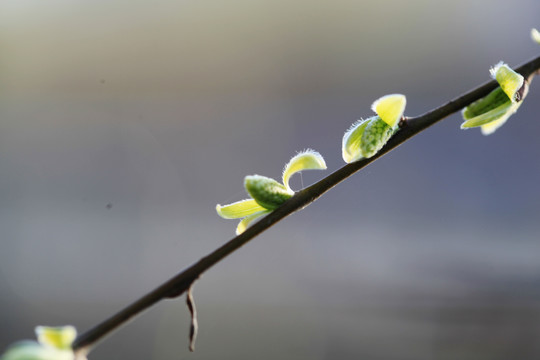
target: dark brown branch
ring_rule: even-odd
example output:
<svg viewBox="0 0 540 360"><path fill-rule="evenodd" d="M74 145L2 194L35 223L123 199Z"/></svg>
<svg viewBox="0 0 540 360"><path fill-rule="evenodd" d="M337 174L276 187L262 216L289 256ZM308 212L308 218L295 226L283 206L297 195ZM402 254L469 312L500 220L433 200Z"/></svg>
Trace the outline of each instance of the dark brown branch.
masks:
<svg viewBox="0 0 540 360"><path fill-rule="evenodd" d="M73 349L80 355L86 354L95 343L141 312L163 299L177 297L186 291L201 274L258 235L289 215L309 205L329 190L361 169L397 147L415 135L441 120L455 113L475 101L485 96L497 86L496 81L490 81L433 110L420 116L404 119L402 127L375 156L346 165L309 187L297 193L283 205L237 236L197 262L116 314L84 333L78 336L73 345ZM540 56L514 69L523 75L530 82L535 73L540 70Z"/></svg>

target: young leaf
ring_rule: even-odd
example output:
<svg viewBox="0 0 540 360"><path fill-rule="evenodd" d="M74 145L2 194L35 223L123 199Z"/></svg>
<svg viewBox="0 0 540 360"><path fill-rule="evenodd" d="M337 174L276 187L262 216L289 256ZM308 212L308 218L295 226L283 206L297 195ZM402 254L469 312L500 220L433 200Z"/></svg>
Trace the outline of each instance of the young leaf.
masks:
<svg viewBox="0 0 540 360"><path fill-rule="evenodd" d="M225 219L233 219L242 218L250 215L256 212L265 211L266 209L259 205L254 199L250 199L240 201L227 205L222 206L218 204L216 208L218 215Z"/></svg>
<svg viewBox="0 0 540 360"><path fill-rule="evenodd" d="M236 229L236 234L239 235L244 232L247 228L255 223L261 218L267 214L271 212L271 210L263 210L265 211L260 211L252 214L242 219L239 223Z"/></svg>
<svg viewBox="0 0 540 360"><path fill-rule="evenodd" d="M514 71L506 64L502 62L500 62L490 69L491 76L498 82L500 86L508 97L513 103L521 100L521 96L518 95L519 90L523 87L524 81L524 77Z"/></svg>
<svg viewBox="0 0 540 360"><path fill-rule="evenodd" d="M41 326L37 326L35 329L36 337L37 335L38 342L45 346L53 347L59 349L70 349L73 342L77 336L77 332L75 327L71 326L53 327Z"/></svg>
<svg viewBox="0 0 540 360"><path fill-rule="evenodd" d="M365 129L368 124L370 119L365 120L360 120L354 123L345 133L342 142L342 154L343 160L347 163L351 163L355 161L359 160L363 157L362 152L360 146L363 133Z"/></svg>
<svg viewBox="0 0 540 360"><path fill-rule="evenodd" d="M473 118L488 112L497 108L503 105L508 105L512 103L504 91L499 86L495 89L486 96L474 102L468 106L463 109L462 115L465 120L473 119Z"/></svg>
<svg viewBox="0 0 540 360"><path fill-rule="evenodd" d="M406 97L401 94L392 94L381 97L372 104L372 109L386 124L392 128L396 128L403 115L405 109L406 103Z"/></svg>
<svg viewBox="0 0 540 360"><path fill-rule="evenodd" d="M506 114L502 116L498 119L481 126L481 131L483 135L489 135L491 134L506 122L510 116L514 114L521 105L523 103L521 102L513 104L512 104L510 108L507 110Z"/></svg>
<svg viewBox="0 0 540 360"><path fill-rule="evenodd" d="M77 334L76 329L72 326L55 327L37 326L35 330L38 341L22 341L10 346L4 354L0 356L0 360L73 360L75 355L71 348L72 344L75 339ZM80 357L81 360L84 358Z"/></svg>
<svg viewBox="0 0 540 360"><path fill-rule="evenodd" d="M489 123L500 119L505 116L507 118L513 113L509 113L509 109L512 107L512 103L508 100L507 102L497 107L483 113L474 117L467 119L461 126L462 129L474 128L475 127L483 126ZM465 114L464 117L466 119Z"/></svg>
<svg viewBox="0 0 540 360"><path fill-rule="evenodd" d="M292 191L289 185L289 180L292 175L298 172L305 170L323 170L327 168L325 161L321 154L311 149L308 149L301 152L296 155L285 165L282 176L283 182L288 191Z"/></svg>

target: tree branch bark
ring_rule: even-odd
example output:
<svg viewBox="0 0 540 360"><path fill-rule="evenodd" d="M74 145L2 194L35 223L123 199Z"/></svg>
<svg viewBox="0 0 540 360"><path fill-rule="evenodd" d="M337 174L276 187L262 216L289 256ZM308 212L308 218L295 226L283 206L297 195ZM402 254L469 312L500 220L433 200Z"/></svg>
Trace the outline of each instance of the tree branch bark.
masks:
<svg viewBox="0 0 540 360"><path fill-rule="evenodd" d="M499 85L495 81L491 81L471 90L441 106L417 117L406 118L401 128L375 156L352 163L346 165L314 184L298 192L280 207L249 228L243 233L235 237L217 249L125 308L77 337L72 347L78 357L84 357L97 342L132 318L163 299L178 297L190 288L200 275L248 242L284 218L312 203L329 190L372 162L383 156L417 134L434 124L455 113L475 101L485 96ZM535 74L540 71L540 55L516 68L517 72L521 74L530 82Z"/></svg>

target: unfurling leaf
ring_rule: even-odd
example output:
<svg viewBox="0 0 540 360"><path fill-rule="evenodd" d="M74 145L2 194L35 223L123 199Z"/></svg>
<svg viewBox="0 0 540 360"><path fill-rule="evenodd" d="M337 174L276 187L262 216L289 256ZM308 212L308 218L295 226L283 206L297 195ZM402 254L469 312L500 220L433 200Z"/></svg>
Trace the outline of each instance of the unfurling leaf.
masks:
<svg viewBox="0 0 540 360"><path fill-rule="evenodd" d="M346 132L343 138L342 143L342 157L346 163L350 163L361 159L363 156L361 149L361 145L362 137L364 131L369 122L369 119L365 120L360 120L354 123Z"/></svg>
<svg viewBox="0 0 540 360"><path fill-rule="evenodd" d="M396 128L403 115L406 105L406 97L401 94L391 94L382 97L375 101L372 105L372 109L386 124L392 128Z"/></svg>
<svg viewBox="0 0 540 360"><path fill-rule="evenodd" d="M307 149L299 153L293 157L291 159L285 166L283 171L282 178L283 183L287 189L287 190L292 191L289 185L289 179L296 173L305 170L323 170L327 168L325 161L321 154L311 149Z"/></svg>
<svg viewBox="0 0 540 360"><path fill-rule="evenodd" d="M514 114L521 105L528 91L528 86L523 76L514 71L501 61L490 70L491 76L501 85L486 96L474 102L463 109L462 114L465 121L461 126L462 129L480 127L482 134L487 135L491 134L506 122L511 115Z"/></svg>
<svg viewBox="0 0 540 360"><path fill-rule="evenodd" d="M255 200L251 199L247 199L223 206L219 205L220 204L216 205L216 210L219 216L226 219L236 219L245 217L257 212L258 212L267 210L259 205Z"/></svg>

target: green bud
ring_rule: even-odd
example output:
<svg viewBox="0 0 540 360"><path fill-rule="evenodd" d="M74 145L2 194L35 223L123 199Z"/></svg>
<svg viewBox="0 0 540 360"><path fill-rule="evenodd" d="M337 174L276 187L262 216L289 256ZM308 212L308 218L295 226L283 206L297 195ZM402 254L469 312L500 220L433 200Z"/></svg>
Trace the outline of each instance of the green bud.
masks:
<svg viewBox="0 0 540 360"><path fill-rule="evenodd" d="M244 183L246 190L252 199L243 200L227 205L222 206L218 204L216 208L218 215L226 219L231 219L242 218L236 229L236 234L240 235L250 226L272 211L280 206L294 195L294 191L289 187L289 181L292 175L303 170L326 169L326 164L322 156L318 152L308 149L297 154L285 165L282 176L283 180L283 185L275 180L267 177L256 175L246 177Z"/></svg>
<svg viewBox="0 0 540 360"><path fill-rule="evenodd" d="M369 158L376 154L388 141L395 133L397 131L397 127L393 128L390 126L379 117L378 116L370 119L368 123L363 132L361 140L361 149L363 157Z"/></svg>
<svg viewBox="0 0 540 360"><path fill-rule="evenodd" d="M342 157L347 164L365 158L369 158L376 154L399 129L399 124L403 117L404 110L406 105L406 96L399 94L392 94L381 97L372 104L372 110L377 113L377 116L355 122L345 133L342 142Z"/></svg>
<svg viewBox="0 0 540 360"><path fill-rule="evenodd" d="M277 208L294 195L293 191L287 189L286 187L275 180L270 178L258 175L253 175L251 176L246 176L244 183L247 192L259 205L269 210L273 210Z"/></svg>

